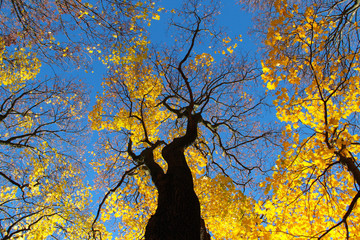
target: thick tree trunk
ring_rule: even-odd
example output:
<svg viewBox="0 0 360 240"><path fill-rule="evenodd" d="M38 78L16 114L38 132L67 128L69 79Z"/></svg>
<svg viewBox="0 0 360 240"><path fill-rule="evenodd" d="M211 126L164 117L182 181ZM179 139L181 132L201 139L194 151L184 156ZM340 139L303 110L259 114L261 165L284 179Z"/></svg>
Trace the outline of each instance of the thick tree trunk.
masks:
<svg viewBox="0 0 360 240"><path fill-rule="evenodd" d="M185 148L193 143L197 136L197 119L195 118L188 121L186 134L182 137L174 139L172 142L163 148L162 155L168 165L168 169L166 175L162 170L154 161L152 151L145 152L145 162L151 172L152 179L158 191L158 206L155 214L151 216L146 228L145 237L146 240L194 240L205 239L210 239L210 235L207 234L204 223L200 215L200 204L197 196L194 191L194 187L191 172L187 164L184 153Z"/></svg>
<svg viewBox="0 0 360 240"><path fill-rule="evenodd" d="M190 170L184 166L179 166L175 169L169 169L167 173L158 178L156 185L158 189L158 206L155 214L150 219L146 227L145 240L163 240L168 239L177 240L200 240L200 205L197 197L193 189L193 185Z"/></svg>

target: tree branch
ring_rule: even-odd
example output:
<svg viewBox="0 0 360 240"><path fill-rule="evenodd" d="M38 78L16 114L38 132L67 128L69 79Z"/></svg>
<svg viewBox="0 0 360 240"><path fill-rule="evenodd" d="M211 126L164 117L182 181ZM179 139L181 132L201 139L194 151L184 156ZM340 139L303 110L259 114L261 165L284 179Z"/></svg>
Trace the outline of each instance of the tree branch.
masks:
<svg viewBox="0 0 360 240"><path fill-rule="evenodd" d="M352 200L348 208L348 209L340 221L336 224L330 228L325 231L318 239L320 239L327 235L328 233L343 223L345 224L346 228L347 228L347 218L349 217L353 210L355 206L357 201L360 197L360 192L359 190ZM347 239L349 239L349 237L348 228L347 231Z"/></svg>

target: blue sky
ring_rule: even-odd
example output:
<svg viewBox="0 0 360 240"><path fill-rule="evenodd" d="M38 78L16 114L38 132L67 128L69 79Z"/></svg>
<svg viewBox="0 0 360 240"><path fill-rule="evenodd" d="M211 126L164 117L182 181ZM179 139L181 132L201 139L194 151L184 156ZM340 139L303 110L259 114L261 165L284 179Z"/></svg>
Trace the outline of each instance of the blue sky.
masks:
<svg viewBox="0 0 360 240"><path fill-rule="evenodd" d="M247 33L248 33L249 28L252 24L252 15L249 13L243 10L239 4L236 4L237 1L231 0L226 0L221 3L221 8L220 10L221 14L217 17L218 21L218 25L226 28L226 32L230 35L237 35L241 34L243 36L244 42L252 47L255 47L254 43L255 39L250 37ZM161 18L160 21L153 21L150 29L151 37L152 41L164 41L164 37L166 36L166 32L167 24L166 22L168 14L164 12L160 13ZM168 10L181 7L181 1L164 1L164 0L159 3L155 6L163 7Z"/></svg>

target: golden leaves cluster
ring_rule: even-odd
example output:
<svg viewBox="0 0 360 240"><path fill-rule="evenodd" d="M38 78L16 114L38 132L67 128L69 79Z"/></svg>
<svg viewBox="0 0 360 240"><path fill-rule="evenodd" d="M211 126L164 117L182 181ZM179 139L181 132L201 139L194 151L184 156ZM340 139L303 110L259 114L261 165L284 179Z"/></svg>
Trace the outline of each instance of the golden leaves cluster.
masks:
<svg viewBox="0 0 360 240"><path fill-rule="evenodd" d="M98 130L104 129L116 131L123 129L131 131L133 142L135 146L144 140L145 134L152 141L156 141L159 127L162 122L170 116L168 112L161 108L159 97L162 92L163 87L161 78L155 73L151 65L146 64L145 60L147 55L147 46L148 42L144 40L134 40L134 46L130 46L124 53L124 49L114 50L109 60L114 66L112 76L108 77L103 84L105 90L103 96L99 97L93 110L90 114L90 120L92 123L92 128ZM131 102L131 107L127 108L113 109L117 106L111 106L110 102L114 101L120 95L116 94L120 86L126 96L126 101ZM104 118L105 113L110 114L112 119Z"/></svg>
<svg viewBox="0 0 360 240"><path fill-rule="evenodd" d="M10 46L5 42L4 38L0 38L0 86L5 86L9 89L16 90L20 88L27 80L31 80L35 78L40 71L41 64L37 57L36 58L36 53L30 51L31 49L31 45L25 48L14 48Z"/></svg>
<svg viewBox="0 0 360 240"><path fill-rule="evenodd" d="M262 62L263 72L262 77L268 89L275 92L275 98L274 103L277 107L277 116L279 120L286 123L281 142L283 146L283 150L274 168L274 173L267 183L263 185L272 196L271 201L259 202L258 213L265 214L268 224L265 228L278 238L296 237L305 239L320 235L339 221L339 217L344 215L356 191L349 183L354 181L352 175L340 165L336 165L337 158L345 148L352 154L356 162L360 150L357 144L359 139L357 132L352 130L353 118L360 110L358 101L360 94L358 70L359 66L359 52L354 48L350 47L344 50L333 48L331 35L334 22L324 14L317 13L314 5L300 10L296 4L291 4L286 1L280 0L276 2L277 17L273 20L267 34L266 44L269 48L267 59ZM347 230L354 236L359 236L358 220L354 217L347 219L347 228L337 228L327 233L325 239L334 239L346 235ZM357 216L358 210L354 209L352 216Z"/></svg>

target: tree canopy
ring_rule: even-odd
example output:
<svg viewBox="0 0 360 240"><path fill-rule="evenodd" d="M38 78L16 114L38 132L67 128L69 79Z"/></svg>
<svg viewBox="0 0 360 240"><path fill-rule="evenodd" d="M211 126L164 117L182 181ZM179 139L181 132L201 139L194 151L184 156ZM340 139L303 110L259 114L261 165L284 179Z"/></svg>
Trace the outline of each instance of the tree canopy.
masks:
<svg viewBox="0 0 360 240"><path fill-rule="evenodd" d="M258 50L242 39L241 33L231 34L221 24L222 4L218 1L185 0L171 8L156 1L71 0L35 1L2 0L0 7L0 239L273 239L358 239L360 234L357 202L360 197L359 135L360 79L358 8L360 4L357 0L332 1L262 0L233 1L234 7L254 14L252 37L258 44ZM152 27L155 21L168 29L166 39L159 43L153 40L157 29ZM92 77L100 78L101 86L91 93ZM231 22L232 27L242 22Z"/></svg>

